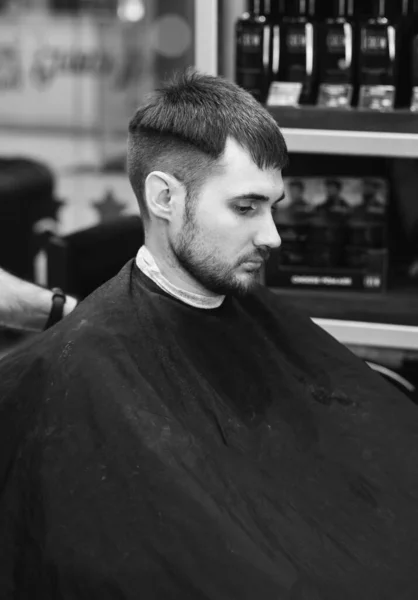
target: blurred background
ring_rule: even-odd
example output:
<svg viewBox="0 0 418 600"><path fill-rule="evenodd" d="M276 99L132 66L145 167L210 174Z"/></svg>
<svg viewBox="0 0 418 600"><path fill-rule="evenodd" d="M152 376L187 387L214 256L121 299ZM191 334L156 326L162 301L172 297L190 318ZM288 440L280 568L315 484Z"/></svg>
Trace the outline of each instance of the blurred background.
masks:
<svg viewBox="0 0 418 600"><path fill-rule="evenodd" d="M305 310L325 328L415 397L418 381L418 2L412 0L99 0L0 0L0 266L19 276L45 286L59 285L81 299L111 276L134 254L141 240L137 203L125 175L125 147L128 121L139 104L174 71L191 65L206 73L222 75L249 90L271 112L283 129L292 159L285 174L288 199L276 221L283 238L282 250L269 261L264 283Z"/></svg>

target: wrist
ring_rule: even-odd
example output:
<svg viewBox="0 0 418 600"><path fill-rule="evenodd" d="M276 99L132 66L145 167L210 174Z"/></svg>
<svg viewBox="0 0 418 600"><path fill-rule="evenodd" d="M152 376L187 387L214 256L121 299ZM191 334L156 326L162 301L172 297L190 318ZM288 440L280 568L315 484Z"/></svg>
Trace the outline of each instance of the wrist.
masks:
<svg viewBox="0 0 418 600"><path fill-rule="evenodd" d="M51 290L37 285L32 282L26 281L0 268L0 326L10 329L31 332L39 332L44 330L50 316L53 304L52 302L53 294ZM77 304L77 300L70 296L66 296L66 301L63 308L63 312L62 316L66 316L74 309Z"/></svg>
<svg viewBox="0 0 418 600"><path fill-rule="evenodd" d="M49 319L51 313L53 298L53 293L51 289L38 287L37 290L37 296L36 301L25 310L23 306L22 314L25 316L18 325L18 328L29 331L38 332L43 331ZM66 300L63 307L63 318L69 314L76 306L78 302L76 299L70 296L66 296Z"/></svg>
<svg viewBox="0 0 418 600"><path fill-rule="evenodd" d="M74 310L78 303L78 301L76 298L67 295L66 297L66 301L64 305L63 312L63 317L67 316L69 314Z"/></svg>
<svg viewBox="0 0 418 600"><path fill-rule="evenodd" d="M67 296L61 288L53 288L50 290L51 294L51 303L49 315L44 327L44 331L48 329L59 322L74 309L77 304L77 300L71 296Z"/></svg>

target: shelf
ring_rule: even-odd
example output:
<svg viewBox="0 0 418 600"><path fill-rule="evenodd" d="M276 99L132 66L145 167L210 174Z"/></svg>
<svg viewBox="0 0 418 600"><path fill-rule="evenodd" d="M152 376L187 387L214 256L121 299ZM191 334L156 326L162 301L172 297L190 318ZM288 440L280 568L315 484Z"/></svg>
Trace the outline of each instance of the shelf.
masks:
<svg viewBox="0 0 418 600"><path fill-rule="evenodd" d="M269 111L280 125L288 145L289 151L297 153L313 153L391 157L408 158L418 158L418 114L400 110L389 113L361 110L345 110L331 109L327 110L313 107L268 107Z"/></svg>
<svg viewBox="0 0 418 600"><path fill-rule="evenodd" d="M385 324L379 323L358 322L327 319L314 319L312 320L345 345L354 345L418 351L418 327Z"/></svg>
<svg viewBox="0 0 418 600"><path fill-rule="evenodd" d="M312 153L372 156L377 156L397 158L418 158L418 135L410 134L404 134L334 130L328 131L313 129L294 129L283 127L282 131L288 146L289 152L300 153Z"/></svg>
<svg viewBox="0 0 418 600"><path fill-rule="evenodd" d="M412 288L379 294L355 292L346 293L342 292L329 292L272 288L273 292L281 296L295 307L307 312L313 320L344 344L410 350L418 351L418 288Z"/></svg>

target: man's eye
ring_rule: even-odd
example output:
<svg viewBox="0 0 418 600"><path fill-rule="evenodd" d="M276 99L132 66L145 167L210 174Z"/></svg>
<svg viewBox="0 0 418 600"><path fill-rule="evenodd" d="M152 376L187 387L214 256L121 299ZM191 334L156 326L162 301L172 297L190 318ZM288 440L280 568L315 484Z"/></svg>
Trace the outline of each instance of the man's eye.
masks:
<svg viewBox="0 0 418 600"><path fill-rule="evenodd" d="M235 208L238 213L243 215L255 210L255 207L251 206L236 206Z"/></svg>

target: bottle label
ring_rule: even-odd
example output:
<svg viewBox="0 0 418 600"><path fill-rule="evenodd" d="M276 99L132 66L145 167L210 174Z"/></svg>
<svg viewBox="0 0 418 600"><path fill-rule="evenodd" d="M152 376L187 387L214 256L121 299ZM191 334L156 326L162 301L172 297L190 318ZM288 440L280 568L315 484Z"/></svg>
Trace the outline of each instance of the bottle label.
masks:
<svg viewBox="0 0 418 600"><path fill-rule="evenodd" d="M365 109L378 110L382 111L393 110L395 99L395 86L391 85L364 85L360 87L359 100L359 107Z"/></svg>
<svg viewBox="0 0 418 600"><path fill-rule="evenodd" d="M418 112L418 87L414 87L412 91L411 107L411 111L416 112Z"/></svg>
<svg viewBox="0 0 418 600"><path fill-rule="evenodd" d="M337 29L335 28L328 30L326 37L326 47L327 53L332 54L345 55L345 36L342 28Z"/></svg>
<svg viewBox="0 0 418 600"><path fill-rule="evenodd" d="M303 84L299 82L273 82L270 87L267 102L267 106L298 106L300 100Z"/></svg>
<svg viewBox="0 0 418 600"><path fill-rule="evenodd" d="M319 90L317 105L321 107L332 108L350 108L353 94L353 86L349 84L321 84Z"/></svg>
<svg viewBox="0 0 418 600"><path fill-rule="evenodd" d="M386 56L388 51L388 40L386 35L381 33L373 33L365 30L362 35L361 49L363 53L371 55L379 55Z"/></svg>
<svg viewBox="0 0 418 600"><path fill-rule="evenodd" d="M289 28L287 32L285 40L286 46L287 51L292 54L304 54L306 51L306 37L305 30L294 28Z"/></svg>
<svg viewBox="0 0 418 600"><path fill-rule="evenodd" d="M261 33L257 32L243 32L239 34L237 41L239 47L247 51L257 51L260 49L262 42L262 37Z"/></svg>

